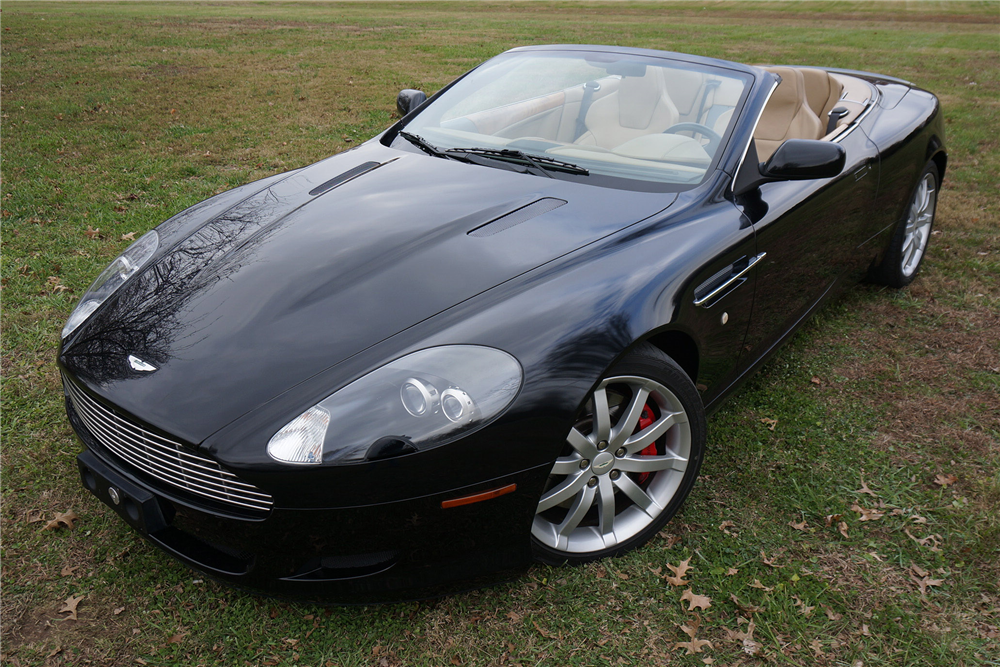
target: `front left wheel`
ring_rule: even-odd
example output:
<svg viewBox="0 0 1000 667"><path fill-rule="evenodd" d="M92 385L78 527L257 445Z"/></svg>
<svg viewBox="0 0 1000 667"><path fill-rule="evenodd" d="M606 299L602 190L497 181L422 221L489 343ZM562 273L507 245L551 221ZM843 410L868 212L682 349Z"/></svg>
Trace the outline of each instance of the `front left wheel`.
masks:
<svg viewBox="0 0 1000 667"><path fill-rule="evenodd" d="M532 539L536 559L551 564L580 563L625 553L645 543L677 512L694 483L703 458L706 432L704 410L694 383L676 363L652 345L643 344L615 365L592 392L567 436L563 450L554 463L533 520Z"/></svg>

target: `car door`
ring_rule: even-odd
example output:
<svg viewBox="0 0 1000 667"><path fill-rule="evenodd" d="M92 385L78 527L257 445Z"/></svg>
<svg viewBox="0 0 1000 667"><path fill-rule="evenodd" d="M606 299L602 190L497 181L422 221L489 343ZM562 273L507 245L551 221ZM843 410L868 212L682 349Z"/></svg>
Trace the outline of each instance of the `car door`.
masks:
<svg viewBox="0 0 1000 667"><path fill-rule="evenodd" d="M758 262L754 269L756 281L754 308L740 361L741 369L751 365L782 340L809 313L840 279L855 278L866 268L864 255L856 249L870 236L870 221L878 184L878 149L858 127L838 138L848 157L843 170L836 178L763 183L756 191L739 198L737 202L751 219L756 231Z"/></svg>

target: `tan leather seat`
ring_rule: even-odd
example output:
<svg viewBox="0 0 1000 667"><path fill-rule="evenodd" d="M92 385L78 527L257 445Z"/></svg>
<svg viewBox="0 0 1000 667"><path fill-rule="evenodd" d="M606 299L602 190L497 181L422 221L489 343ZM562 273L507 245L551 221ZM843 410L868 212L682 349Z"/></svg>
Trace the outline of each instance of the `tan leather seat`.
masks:
<svg viewBox="0 0 1000 667"><path fill-rule="evenodd" d="M789 138L810 139L819 139L825 132L825 126L810 107L807 101L803 74L800 70L788 67L768 67L763 68L778 75L783 79L772 95L765 108L755 131L754 135L758 157L763 161L769 158L782 142Z"/></svg>
<svg viewBox="0 0 1000 667"><path fill-rule="evenodd" d="M667 93L662 68L650 66L642 77L624 77L617 91L594 101L588 110L585 120L587 131L574 143L584 146L590 145L610 149L632 139L645 135L659 133L678 122L679 118L678 110Z"/></svg>
<svg viewBox="0 0 1000 667"><path fill-rule="evenodd" d="M825 125L829 111L833 109L842 95L843 85L824 70L812 68L799 68L803 76L807 101L811 109Z"/></svg>

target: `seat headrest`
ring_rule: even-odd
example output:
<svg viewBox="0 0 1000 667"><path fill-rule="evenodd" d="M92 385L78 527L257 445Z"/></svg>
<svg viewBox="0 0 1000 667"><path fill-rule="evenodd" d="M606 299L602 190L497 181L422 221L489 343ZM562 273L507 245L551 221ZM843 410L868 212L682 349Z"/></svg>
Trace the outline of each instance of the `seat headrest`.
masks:
<svg viewBox="0 0 1000 667"><path fill-rule="evenodd" d="M644 129L648 128L658 104L665 95L665 88L662 75L662 68L656 67L647 67L645 75L639 77L627 76L622 79L618 92L619 114L619 123L622 127L634 129Z"/></svg>
<svg viewBox="0 0 1000 667"><path fill-rule="evenodd" d="M803 75L797 69L786 67L766 67L767 71L777 74L782 80L770 98L755 133L755 138L767 140L781 140L793 119L801 110L805 102Z"/></svg>

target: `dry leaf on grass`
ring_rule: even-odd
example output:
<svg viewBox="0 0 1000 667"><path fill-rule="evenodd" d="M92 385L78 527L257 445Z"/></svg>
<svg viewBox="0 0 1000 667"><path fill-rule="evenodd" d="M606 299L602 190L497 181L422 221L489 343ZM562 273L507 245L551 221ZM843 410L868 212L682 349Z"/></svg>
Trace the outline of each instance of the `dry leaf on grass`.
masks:
<svg viewBox="0 0 1000 667"><path fill-rule="evenodd" d="M861 514L859 518L860 521L871 521L881 519L885 513L877 509L868 509L861 507L856 503L851 506L851 510Z"/></svg>
<svg viewBox="0 0 1000 667"><path fill-rule="evenodd" d="M123 234L121 235L120 240L125 241L134 241L136 232L128 232L130 233Z"/></svg>
<svg viewBox="0 0 1000 667"><path fill-rule="evenodd" d="M752 584L749 584L749 587L763 590L767 592L773 591L773 588L764 585L758 580L760 579L755 579Z"/></svg>
<svg viewBox="0 0 1000 667"><path fill-rule="evenodd" d="M99 235L100 229L94 229L88 224L87 230L82 233L90 239L93 239Z"/></svg>
<svg viewBox="0 0 1000 667"><path fill-rule="evenodd" d="M668 576L664 578L671 586L678 586L687 585L689 582L683 578L688 570L692 568L688 564L690 561L690 556L689 558L680 562L676 567L668 563L666 567L674 573L674 576Z"/></svg>
<svg viewBox="0 0 1000 667"><path fill-rule="evenodd" d="M61 571L61 576L64 577L70 576L74 576L75 569L76 571L81 566L76 566L72 567L68 566L64 566Z"/></svg>
<svg viewBox="0 0 1000 667"><path fill-rule="evenodd" d="M817 657L821 657L825 655L823 651L822 643L818 639L814 639L809 644L812 649Z"/></svg>
<svg viewBox="0 0 1000 667"><path fill-rule="evenodd" d="M794 605L800 609L800 613L805 616L809 616L816 606L809 606L804 603L798 596L793 596Z"/></svg>
<svg viewBox="0 0 1000 667"><path fill-rule="evenodd" d="M760 553L762 563L770 567L775 568L782 568L786 566L780 565L775 564L777 558L781 555L780 553L768 559L762 549Z"/></svg>
<svg viewBox="0 0 1000 667"><path fill-rule="evenodd" d="M704 647L713 648L711 642L707 640L693 639L688 642L677 642L674 648L682 648L686 649L686 655L700 653Z"/></svg>
<svg viewBox="0 0 1000 667"><path fill-rule="evenodd" d="M72 509L65 513L56 513L53 519L46 523L42 530L56 530L63 527L70 529L74 529L74 522L80 518Z"/></svg>
<svg viewBox="0 0 1000 667"><path fill-rule="evenodd" d="M848 531L848 526L845 522L841 521L838 525L838 532L845 538L849 538Z"/></svg>
<svg viewBox="0 0 1000 667"><path fill-rule="evenodd" d="M944 488L946 488L951 485L958 481L958 479L955 475L949 474L946 475L942 474L937 474L934 479L934 483Z"/></svg>
<svg viewBox="0 0 1000 667"><path fill-rule="evenodd" d="M736 568L729 567L726 573L726 576L735 576L740 571Z"/></svg>
<svg viewBox="0 0 1000 667"><path fill-rule="evenodd" d="M77 596L71 596L64 601L64 606L56 613L64 613L68 612L70 615L63 620L78 620L78 613L77 609L80 602L84 599L85 595Z"/></svg>
<svg viewBox="0 0 1000 667"><path fill-rule="evenodd" d="M183 640L189 633L185 631L181 631L173 635L167 640L167 644L176 644L182 642Z"/></svg>
<svg viewBox="0 0 1000 667"><path fill-rule="evenodd" d="M778 422L778 419L762 418L760 422L767 425L770 431L774 431Z"/></svg>
<svg viewBox="0 0 1000 667"><path fill-rule="evenodd" d="M877 494L870 489L864 479L863 474L861 476L861 488L855 491L855 493L863 494L867 494L873 497L877 497Z"/></svg>
<svg viewBox="0 0 1000 667"><path fill-rule="evenodd" d="M828 619L832 621L837 621L842 619L843 615L835 612L828 607L824 607L825 613Z"/></svg>
<svg viewBox="0 0 1000 667"><path fill-rule="evenodd" d="M807 526L807 522L804 520L799 523L796 523L791 521L787 524L793 528L800 531L804 530Z"/></svg>
<svg viewBox="0 0 1000 667"><path fill-rule="evenodd" d="M687 589L681 596L681 600L685 600L689 602L688 612L698 608L705 610L711 607L711 597L694 594L691 589Z"/></svg>
<svg viewBox="0 0 1000 667"><path fill-rule="evenodd" d="M813 376L810 381L813 384L818 386L822 384L822 379L816 376Z"/></svg>
<svg viewBox="0 0 1000 667"><path fill-rule="evenodd" d="M729 536L734 534L727 529L734 527L735 523L729 520L726 520L720 524L719 529Z"/></svg>
<svg viewBox="0 0 1000 667"><path fill-rule="evenodd" d="M681 630L691 638L695 638L701 623L700 617L696 615L693 620L689 621L689 625L687 624L683 624L679 626Z"/></svg>
<svg viewBox="0 0 1000 667"><path fill-rule="evenodd" d="M764 611L763 607L750 604L745 605L739 601L735 594L731 594L730 598L742 613L749 615L759 612Z"/></svg>
<svg viewBox="0 0 1000 667"><path fill-rule="evenodd" d="M938 545L944 540L939 534L930 534L924 538L917 538L906 528L904 528L904 533L921 546L925 546L934 552L939 553L942 551Z"/></svg>

